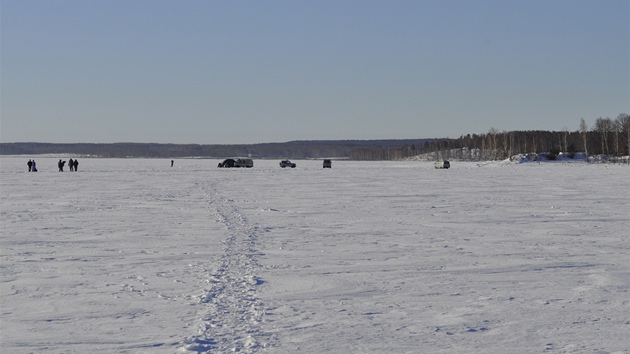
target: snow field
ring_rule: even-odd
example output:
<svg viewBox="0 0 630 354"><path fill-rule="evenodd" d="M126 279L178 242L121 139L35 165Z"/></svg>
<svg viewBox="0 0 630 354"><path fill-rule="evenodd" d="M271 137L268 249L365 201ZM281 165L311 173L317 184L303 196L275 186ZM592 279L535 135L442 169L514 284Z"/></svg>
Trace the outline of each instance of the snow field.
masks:
<svg viewBox="0 0 630 354"><path fill-rule="evenodd" d="M56 158L36 158L40 172L26 173L26 158L0 159L1 224L0 257L1 352L99 353L252 352L289 353L405 352L528 353L629 353L630 346L628 306L630 274L628 234L629 175L627 166L549 163L545 164L453 163L451 170L435 170L430 162L334 162L331 170L321 168L321 161L296 161L297 169L280 169L275 161L255 161L254 169L216 169L216 160L177 159L172 169L169 161L144 159L80 159L79 173L56 172Z"/></svg>

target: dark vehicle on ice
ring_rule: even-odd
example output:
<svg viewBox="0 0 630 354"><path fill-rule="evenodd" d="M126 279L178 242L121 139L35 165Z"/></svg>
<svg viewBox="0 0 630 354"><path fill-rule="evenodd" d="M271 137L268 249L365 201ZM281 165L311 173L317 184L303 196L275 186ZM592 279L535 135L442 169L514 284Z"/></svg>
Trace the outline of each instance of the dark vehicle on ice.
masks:
<svg viewBox="0 0 630 354"><path fill-rule="evenodd" d="M248 158L244 159L227 159L222 162L218 163L218 167L223 168L233 168L231 167L238 168L243 167L248 168L252 168L253 166L253 160Z"/></svg>
<svg viewBox="0 0 630 354"><path fill-rule="evenodd" d="M285 168L287 167L294 168L296 167L296 164L291 162L292 161L287 160L283 160L279 163L280 167Z"/></svg>
<svg viewBox="0 0 630 354"><path fill-rule="evenodd" d="M323 168L331 168L332 163L330 159L324 159L323 162Z"/></svg>

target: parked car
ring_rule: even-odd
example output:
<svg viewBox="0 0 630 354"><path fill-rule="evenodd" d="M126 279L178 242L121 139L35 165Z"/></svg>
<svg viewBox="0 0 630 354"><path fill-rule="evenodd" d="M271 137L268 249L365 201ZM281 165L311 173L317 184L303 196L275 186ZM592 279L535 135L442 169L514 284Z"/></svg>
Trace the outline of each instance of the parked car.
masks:
<svg viewBox="0 0 630 354"><path fill-rule="evenodd" d="M437 169L446 169L450 168L450 162L446 160L441 161L435 162L434 167Z"/></svg>
<svg viewBox="0 0 630 354"><path fill-rule="evenodd" d="M234 167L235 161L234 159L225 159L224 161L219 163L217 167L222 168L229 168Z"/></svg>
<svg viewBox="0 0 630 354"><path fill-rule="evenodd" d="M330 159L324 159L323 162L323 168L331 168L332 163Z"/></svg>
<svg viewBox="0 0 630 354"><path fill-rule="evenodd" d="M287 160L283 160L279 163L280 167L285 168L287 167L294 168L296 167L296 164L291 162L292 161Z"/></svg>
<svg viewBox="0 0 630 354"><path fill-rule="evenodd" d="M238 168L242 167L249 168L253 167L253 160L248 158L242 159L231 159L231 158L223 161L218 164L218 167L223 168L230 168L234 167Z"/></svg>

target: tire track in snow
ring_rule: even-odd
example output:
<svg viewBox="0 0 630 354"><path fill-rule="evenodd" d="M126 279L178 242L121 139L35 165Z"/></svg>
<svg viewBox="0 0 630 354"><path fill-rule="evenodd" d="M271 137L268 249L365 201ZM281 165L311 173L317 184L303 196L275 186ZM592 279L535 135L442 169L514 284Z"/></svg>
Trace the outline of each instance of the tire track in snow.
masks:
<svg viewBox="0 0 630 354"><path fill-rule="evenodd" d="M212 209L216 214L217 220L225 226L224 250L220 259L218 268L208 276L208 285L198 297L199 302L206 305L207 310L196 336L192 336L184 341L184 351L200 353L227 352L254 353L270 346L271 335L260 332L260 325L265 314L264 304L256 297L257 287L263 282L255 274L259 266L256 258L259 254L256 248L257 236L257 228L249 225L245 217L240 213L233 200L221 196L215 183L210 183L204 187Z"/></svg>

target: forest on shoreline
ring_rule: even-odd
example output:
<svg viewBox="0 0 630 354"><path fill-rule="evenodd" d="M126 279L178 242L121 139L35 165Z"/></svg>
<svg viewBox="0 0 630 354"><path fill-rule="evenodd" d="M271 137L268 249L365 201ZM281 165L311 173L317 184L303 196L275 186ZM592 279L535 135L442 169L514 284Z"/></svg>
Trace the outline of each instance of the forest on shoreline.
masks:
<svg viewBox="0 0 630 354"><path fill-rule="evenodd" d="M628 156L630 151L630 116L623 112L616 119L598 118L590 128L582 118L577 130L549 131L540 130L532 131L500 131L493 127L485 134L469 134L454 138L410 139L398 140L323 140L233 145L134 143L44 143L30 142L0 143L0 155L36 155L49 154L115 158L211 158L248 157L265 159L280 158L306 159L313 158L345 158L353 160L399 160L422 155L427 159L500 160L523 154L545 154L552 158L562 152L572 156L579 151L586 156L603 155L613 157Z"/></svg>
<svg viewBox="0 0 630 354"><path fill-rule="evenodd" d="M503 160L519 155L536 154L543 154L552 160L561 153L567 154L570 159L578 152L587 157L604 155L614 161L623 156L628 156L630 151L630 118L629 114L621 113L615 120L608 118L598 118L590 128L584 119L580 120L578 130L572 131L567 129L562 131L501 131L492 127L486 134L467 134L455 139L436 139L425 142L423 146L405 145L395 149L373 148L358 148L351 151L350 159L359 160L397 160L420 156L430 160L446 159L469 160Z"/></svg>

